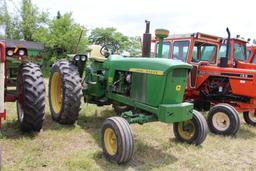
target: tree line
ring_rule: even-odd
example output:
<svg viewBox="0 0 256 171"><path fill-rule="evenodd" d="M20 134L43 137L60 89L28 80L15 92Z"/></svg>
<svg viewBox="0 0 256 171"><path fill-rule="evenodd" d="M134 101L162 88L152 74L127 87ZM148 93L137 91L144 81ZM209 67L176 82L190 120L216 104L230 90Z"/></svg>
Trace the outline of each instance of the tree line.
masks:
<svg viewBox="0 0 256 171"><path fill-rule="evenodd" d="M11 14L7 7L8 6L6 0L2 0L0 6L0 25L4 33L1 33L0 36L2 38L18 40L36 41L44 44L45 48L44 54L43 54L45 61L54 61L61 58L67 54L71 54L77 51L80 53L84 53L89 49L87 49L89 44L97 44L101 45L106 44L114 44L122 50L127 51L133 56L139 55L141 50L141 44L140 37L129 37L124 35L116 30L117 29L112 27L106 28L96 28L92 30L88 30L74 20L71 13L66 13L62 14L59 10L55 17L51 18L48 12L41 11L37 6L33 4L31 0L22 0L16 9L16 14ZM82 30L83 30L78 48L77 46L78 40L80 36Z"/></svg>

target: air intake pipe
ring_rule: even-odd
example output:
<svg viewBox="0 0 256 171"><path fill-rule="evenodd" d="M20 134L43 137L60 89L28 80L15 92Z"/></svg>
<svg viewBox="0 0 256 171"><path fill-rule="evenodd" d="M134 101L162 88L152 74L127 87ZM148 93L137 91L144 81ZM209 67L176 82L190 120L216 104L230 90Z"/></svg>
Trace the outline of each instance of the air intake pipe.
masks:
<svg viewBox="0 0 256 171"><path fill-rule="evenodd" d="M159 41L158 48L157 57L162 58L163 56L163 44L164 38L167 38L169 34L169 30L163 29L156 29L155 31L155 35L156 37Z"/></svg>

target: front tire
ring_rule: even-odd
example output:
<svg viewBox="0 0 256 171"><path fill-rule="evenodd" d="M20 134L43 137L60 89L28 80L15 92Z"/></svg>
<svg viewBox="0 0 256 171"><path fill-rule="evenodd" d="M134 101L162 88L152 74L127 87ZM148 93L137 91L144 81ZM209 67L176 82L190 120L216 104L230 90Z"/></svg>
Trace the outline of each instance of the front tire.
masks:
<svg viewBox="0 0 256 171"><path fill-rule="evenodd" d="M211 108L208 114L207 120L209 129L213 133L223 135L235 135L239 129L240 127L240 121L238 112L235 109L235 108L229 105L225 104L218 104Z"/></svg>
<svg viewBox="0 0 256 171"><path fill-rule="evenodd" d="M78 118L81 103L82 91L81 79L79 75L77 67L71 63L65 60L61 60L56 62L53 66L51 70L49 85L49 101L50 109L53 120L59 123L64 124L74 124L74 123Z"/></svg>
<svg viewBox="0 0 256 171"><path fill-rule="evenodd" d="M117 162L118 164L122 164L126 163L132 158L133 154L134 145L132 132L128 123L124 118L120 117L110 117L105 120L102 127L101 132L101 137L103 152L104 156L109 160L111 160Z"/></svg>
<svg viewBox="0 0 256 171"><path fill-rule="evenodd" d="M243 112L243 117L245 121L248 125L255 126L256 126L256 112L255 111L251 112L253 111L248 112L250 111L246 112Z"/></svg>
<svg viewBox="0 0 256 171"><path fill-rule="evenodd" d="M205 119L203 115L199 112L195 110L193 110L193 118L187 121L175 123L173 125L173 129L175 136L178 141L185 142L190 144L199 145L204 141L207 135L208 131L208 127Z"/></svg>
<svg viewBox="0 0 256 171"><path fill-rule="evenodd" d="M45 87L42 74L40 69L38 65L28 62L29 63L25 63L21 64L18 74L17 81L17 103L16 101L17 108L18 120L22 131L40 131L41 128L43 123L45 111Z"/></svg>

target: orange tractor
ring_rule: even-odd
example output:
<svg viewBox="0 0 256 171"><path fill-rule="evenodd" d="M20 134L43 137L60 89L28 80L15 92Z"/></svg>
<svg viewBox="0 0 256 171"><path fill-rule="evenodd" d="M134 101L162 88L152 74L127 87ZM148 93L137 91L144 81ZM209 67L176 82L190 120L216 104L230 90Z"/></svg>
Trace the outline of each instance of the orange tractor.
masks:
<svg viewBox="0 0 256 171"><path fill-rule="evenodd" d="M209 111L208 114L207 120L209 128L214 134L231 135L236 134L240 126L239 112L243 112L244 120L251 125L256 125L256 118L255 114L256 104L256 91L252 91L256 89L256 70L251 69L256 69L256 65L246 63L246 42L241 40L231 39L229 30L227 28L228 38L225 40L219 37L201 33L196 33L190 34L166 36L165 39L156 34L156 40L153 40L156 44L155 52L157 57L176 59L192 64L193 68L189 77L184 98L187 101L192 101L196 109L202 111Z"/></svg>

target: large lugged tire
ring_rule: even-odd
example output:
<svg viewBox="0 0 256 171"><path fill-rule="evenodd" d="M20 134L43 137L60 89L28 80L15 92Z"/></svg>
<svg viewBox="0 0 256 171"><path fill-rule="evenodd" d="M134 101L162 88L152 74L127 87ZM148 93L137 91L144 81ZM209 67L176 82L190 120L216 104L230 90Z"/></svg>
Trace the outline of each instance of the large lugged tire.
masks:
<svg viewBox="0 0 256 171"><path fill-rule="evenodd" d="M173 125L173 129L175 136L178 141L185 142L190 144L199 145L204 141L206 137L208 132L208 128L207 123L203 115L199 112L195 110L193 110L193 118L187 121L175 123Z"/></svg>
<svg viewBox="0 0 256 171"><path fill-rule="evenodd" d="M17 108L18 120L22 131L40 131L41 128L43 123L45 111L45 87L42 74L38 65L29 62L27 63L21 64L18 74L17 81Z"/></svg>
<svg viewBox="0 0 256 171"><path fill-rule="evenodd" d="M247 111L249 112L243 112L243 117L245 121L247 124L252 126L256 126L256 112L254 111L249 111L251 112Z"/></svg>
<svg viewBox="0 0 256 171"><path fill-rule="evenodd" d="M56 62L53 66L51 70L49 85L49 101L50 109L53 120L59 123L64 124L74 124L74 123L78 118L81 103L82 91L81 79L79 75L77 67L71 63L65 60L61 60Z"/></svg>
<svg viewBox="0 0 256 171"><path fill-rule="evenodd" d="M101 139L102 143L103 153L108 160L116 161L118 164L122 164L128 162L131 158L133 154L134 147L133 136L132 132L128 123L124 118L120 117L110 117L105 120L102 127L101 132Z"/></svg>
<svg viewBox="0 0 256 171"><path fill-rule="evenodd" d="M211 132L216 134L225 135L235 135L239 129L240 127L240 122L239 115L235 108L227 104L218 104L211 108L208 114L207 120L208 126Z"/></svg>

